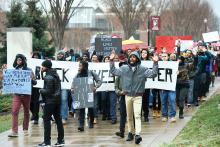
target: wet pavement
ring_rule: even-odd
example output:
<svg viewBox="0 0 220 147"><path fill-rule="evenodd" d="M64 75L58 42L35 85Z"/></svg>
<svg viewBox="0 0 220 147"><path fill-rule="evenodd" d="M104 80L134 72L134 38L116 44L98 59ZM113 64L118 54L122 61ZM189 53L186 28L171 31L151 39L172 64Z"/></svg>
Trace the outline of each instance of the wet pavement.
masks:
<svg viewBox="0 0 220 147"><path fill-rule="evenodd" d="M191 118L194 113L196 112L197 108L195 107L185 108L184 119L180 120L177 115L177 123L171 123L169 119L168 122L162 122L160 118L152 119L154 118L149 117L149 122L142 121L142 131L141 135L143 140L140 145L136 145L133 141L127 143L126 138L121 139L115 135L115 132L119 130L119 120L116 125L112 125L110 121L102 121L100 116L97 124L95 124L94 128L90 129L85 125L85 132L78 132L77 127L77 119L69 116L68 123L64 126L65 134L65 143L66 143L65 147L125 147L123 146L130 147L136 146L145 147L152 147L163 146L164 143L170 143L178 134L184 127ZM0 147L29 147L36 146L43 141L43 126L41 118L39 124L37 125L30 124L28 134L28 136L24 136L22 129L19 126L19 137L15 138L9 138L7 137L10 132L10 130L0 134ZM208 97L214 94L220 86L219 78L217 78L215 87L210 88L210 93L209 91ZM52 139L52 144L56 143L57 134L56 132L56 128L55 124L52 124L52 131L51 135ZM127 127L126 129L126 136L127 134ZM150 116L151 116L152 112L150 112ZM178 115L178 109L177 112Z"/></svg>

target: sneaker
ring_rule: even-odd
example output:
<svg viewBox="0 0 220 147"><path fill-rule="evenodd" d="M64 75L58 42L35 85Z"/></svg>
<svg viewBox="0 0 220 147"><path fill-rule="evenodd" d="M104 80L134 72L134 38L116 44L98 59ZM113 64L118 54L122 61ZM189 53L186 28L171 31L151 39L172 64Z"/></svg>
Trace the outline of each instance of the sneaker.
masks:
<svg viewBox="0 0 220 147"><path fill-rule="evenodd" d="M160 118L161 114L160 115L160 111L156 111L156 117L159 118Z"/></svg>
<svg viewBox="0 0 220 147"><path fill-rule="evenodd" d="M112 124L116 124L118 122L116 120L112 120L111 123Z"/></svg>
<svg viewBox="0 0 220 147"><path fill-rule="evenodd" d="M94 127L93 123L89 123L89 127L90 129L93 128L94 128Z"/></svg>
<svg viewBox="0 0 220 147"><path fill-rule="evenodd" d="M94 118L94 122L92 123L97 124L97 118Z"/></svg>
<svg viewBox="0 0 220 147"><path fill-rule="evenodd" d="M38 147L51 147L51 144L47 144L43 142L43 143L38 144Z"/></svg>
<svg viewBox="0 0 220 147"><path fill-rule="evenodd" d="M28 130L23 130L24 136L28 136L29 134L28 135Z"/></svg>
<svg viewBox="0 0 220 147"><path fill-rule="evenodd" d="M142 141L142 137L140 135L136 135L135 138L135 144L138 144Z"/></svg>
<svg viewBox="0 0 220 147"><path fill-rule="evenodd" d="M152 117L155 119L157 115L156 116L156 111L154 109L153 112Z"/></svg>
<svg viewBox="0 0 220 147"><path fill-rule="evenodd" d="M60 146L64 146L65 144L64 140L60 141L62 142L58 142L55 144L53 145L59 147Z"/></svg>
<svg viewBox="0 0 220 147"><path fill-rule="evenodd" d="M18 133L12 132L12 133L7 136L9 137L18 137Z"/></svg>
<svg viewBox="0 0 220 147"><path fill-rule="evenodd" d="M163 117L162 120L162 122L167 122L169 120L165 117Z"/></svg>
<svg viewBox="0 0 220 147"><path fill-rule="evenodd" d="M68 124L67 123L66 119L62 119L62 124L64 125Z"/></svg>
<svg viewBox="0 0 220 147"><path fill-rule="evenodd" d="M124 138L124 133L120 131L115 133L117 137L118 136L122 138Z"/></svg>
<svg viewBox="0 0 220 147"><path fill-rule="evenodd" d="M81 132L85 131L84 130L84 127L78 127L78 131Z"/></svg>
<svg viewBox="0 0 220 147"><path fill-rule="evenodd" d="M132 141L134 139L134 135L133 134L129 132L128 135L127 139L125 140L128 141Z"/></svg>
<svg viewBox="0 0 220 147"><path fill-rule="evenodd" d="M149 122L149 118L148 117L144 117L144 122Z"/></svg>
<svg viewBox="0 0 220 147"><path fill-rule="evenodd" d="M176 118L174 117L171 118L171 123L175 123L176 122Z"/></svg>
<svg viewBox="0 0 220 147"><path fill-rule="evenodd" d="M33 123L35 125L39 124L38 123L38 120L34 120Z"/></svg>

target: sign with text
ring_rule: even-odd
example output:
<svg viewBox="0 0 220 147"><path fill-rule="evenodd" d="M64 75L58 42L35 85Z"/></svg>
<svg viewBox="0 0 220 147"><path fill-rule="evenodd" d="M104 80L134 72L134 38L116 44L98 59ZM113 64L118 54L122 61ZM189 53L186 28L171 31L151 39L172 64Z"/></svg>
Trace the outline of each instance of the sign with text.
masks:
<svg viewBox="0 0 220 147"><path fill-rule="evenodd" d="M159 64L159 72L157 77L153 79L147 79L146 85L147 87L145 88L152 88L170 90L175 90L176 84L176 80L178 67L178 63L174 61L170 61L166 62L164 61L160 61ZM62 89L70 89L73 79L76 75L78 71L78 66L79 68L78 62L60 61L52 61L53 66L52 67L52 68L57 69L58 75L60 76ZM102 82L101 88L100 86L97 90L98 91L114 91L114 84L115 80L114 76L111 75L109 71L110 69L109 63L89 63L89 70L91 70L95 72L100 78ZM43 78L42 80L43 75L40 70L41 70L39 65L44 61L40 59L34 59L32 58L27 60L28 66L29 67L35 72L33 73L39 72L37 79L37 85L34 87L38 87L42 88L43 86ZM154 62L150 61L143 61L142 65L149 68L152 68ZM118 67L118 63L115 63L116 67Z"/></svg>
<svg viewBox="0 0 220 147"><path fill-rule="evenodd" d="M212 32L204 33L202 34L204 42L210 42L219 41L220 40L218 31L216 31Z"/></svg>
<svg viewBox="0 0 220 147"><path fill-rule="evenodd" d="M160 16L151 16L150 19L150 30L157 31L161 30L160 29Z"/></svg>
<svg viewBox="0 0 220 147"><path fill-rule="evenodd" d="M3 93L6 94L15 94L13 93L20 94L24 94L31 95L31 76L32 72L27 70L22 70L8 69L3 71Z"/></svg>
<svg viewBox="0 0 220 147"><path fill-rule="evenodd" d="M96 55L105 56L110 55L112 51L112 50L116 50L114 51L118 54L120 54L120 53L122 49L122 38L115 38L108 37L104 38L95 38L95 47Z"/></svg>
<svg viewBox="0 0 220 147"><path fill-rule="evenodd" d="M89 108L94 106L94 94L92 90L93 84L93 77L83 77L79 78L74 78L73 81L74 88L73 101L73 108L76 109L85 108Z"/></svg>

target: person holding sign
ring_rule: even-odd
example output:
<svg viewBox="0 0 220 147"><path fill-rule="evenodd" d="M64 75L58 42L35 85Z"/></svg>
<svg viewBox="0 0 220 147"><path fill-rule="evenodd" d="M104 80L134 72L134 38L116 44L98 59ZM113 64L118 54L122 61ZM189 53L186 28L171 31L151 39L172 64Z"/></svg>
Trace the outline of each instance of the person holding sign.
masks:
<svg viewBox="0 0 220 147"><path fill-rule="evenodd" d="M115 66L113 60L116 52L112 52L110 56L110 71L113 75L118 76L120 76L122 81L122 91L123 91L125 95L126 107L127 114L128 130L128 134L127 141L132 141L134 138L134 132L135 134L135 143L138 144L142 141L142 139L140 135L141 131L141 117L142 97L145 90L145 84L146 78L152 78L157 76L158 70L158 56L154 55L154 57L152 57L153 65L153 66L152 70L144 67L141 64L141 60L139 55L138 52L132 52L129 57L128 60L128 64L126 65L121 66L118 70ZM133 115L134 113L135 123L135 128L134 130Z"/></svg>
<svg viewBox="0 0 220 147"><path fill-rule="evenodd" d="M18 121L19 111L22 104L23 106L24 116L23 123L23 127L24 135L27 135L28 131L29 123L29 111L31 98L31 94L24 94L16 93L13 95L12 104L12 133L7 136L10 137L18 137ZM16 70L30 70L31 72L31 69L27 67L26 58L25 56L21 54L17 54L14 61L13 66ZM32 75L30 75L30 79L34 79L34 75L32 71ZM32 84L36 84L36 81L33 80L32 83ZM29 88L31 89L31 85Z"/></svg>
<svg viewBox="0 0 220 147"><path fill-rule="evenodd" d="M57 144L56 142L55 146L62 146L65 144L64 141L64 131L62 123L61 114L60 116L61 98L61 82L59 77L56 71L51 68L52 67L52 63L50 60L46 60L42 62L42 72L46 72L46 74L44 78L44 86L43 88L39 90L40 94L42 95L43 101L45 104L43 112L44 133L44 143L43 141L40 145L39 143L38 146L50 146L51 144L51 118L53 114L55 121L57 125L57 129L58 133Z"/></svg>
<svg viewBox="0 0 220 147"><path fill-rule="evenodd" d="M98 75L94 72L88 70L88 62L84 61L81 61L80 60L78 73L75 78L88 77L90 80L90 76L92 80L91 82L89 79L88 84L92 84L94 83L93 79L95 80L96 84L97 85L93 85L92 88L93 92L96 92L96 89L100 87L101 85L102 84L100 79ZM79 108L79 116L78 120L79 122L78 131L82 132L83 131L84 131L85 114L85 108L81 108L80 110ZM93 128L94 118L94 114L93 110L95 110L92 108L88 108L89 118L89 128ZM71 88L71 93L74 94L74 90L77 85L76 84L75 86L73 82Z"/></svg>

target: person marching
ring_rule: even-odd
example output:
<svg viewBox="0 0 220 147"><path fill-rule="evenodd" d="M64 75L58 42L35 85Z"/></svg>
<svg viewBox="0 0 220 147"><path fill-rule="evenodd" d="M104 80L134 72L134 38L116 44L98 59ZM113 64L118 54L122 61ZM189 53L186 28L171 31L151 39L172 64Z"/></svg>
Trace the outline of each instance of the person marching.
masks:
<svg viewBox="0 0 220 147"><path fill-rule="evenodd" d="M114 51L110 56L110 71L113 75L118 76L120 76L122 80L122 90L125 94L126 108L127 113L128 129L128 134L127 141L131 141L134 139L134 135L133 135L135 132L135 143L138 144L142 141L142 139L140 135L141 131L141 114L142 102L142 98L145 88L145 84L146 78L152 78L157 76L158 70L158 56L156 56L152 57L152 61L154 62L152 70L146 68L141 65L141 60L139 55L138 52L132 52L129 57L128 60L128 64L126 65L121 66L118 70L115 66L113 60L115 55ZM133 115L134 113L135 123L135 130L134 128L133 119Z"/></svg>

